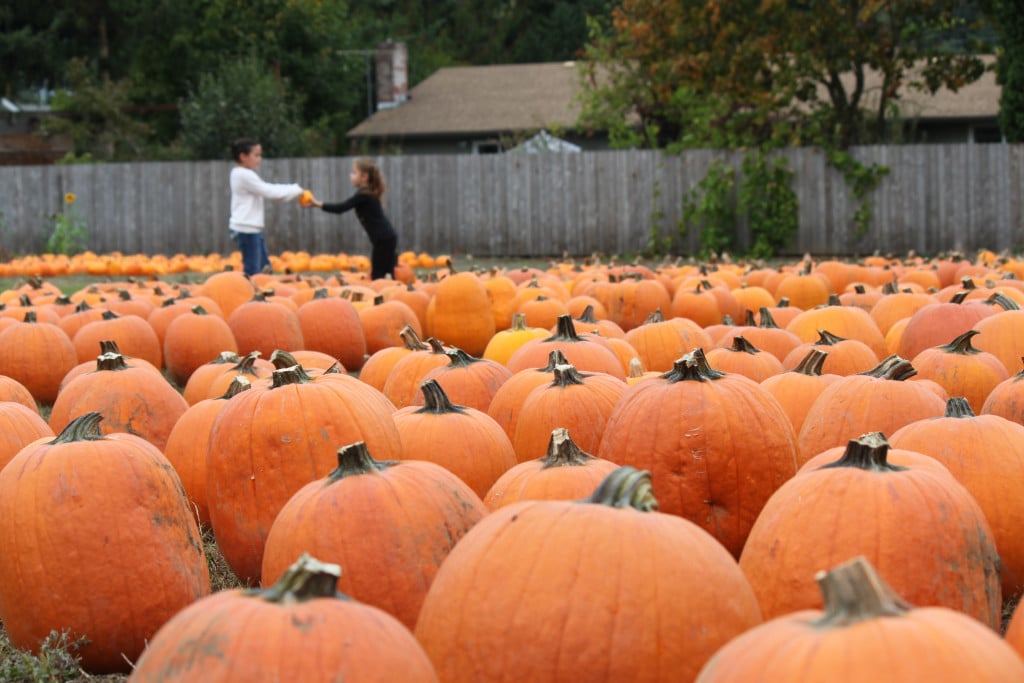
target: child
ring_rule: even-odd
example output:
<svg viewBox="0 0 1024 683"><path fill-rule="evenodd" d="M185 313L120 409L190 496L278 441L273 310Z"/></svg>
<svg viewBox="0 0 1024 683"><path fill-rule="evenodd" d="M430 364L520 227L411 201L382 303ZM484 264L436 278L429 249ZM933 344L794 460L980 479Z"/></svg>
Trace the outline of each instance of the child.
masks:
<svg viewBox="0 0 1024 683"><path fill-rule="evenodd" d="M231 152L237 165L230 172L231 208L229 228L242 254L245 274L249 276L260 272L271 265L263 233L264 223L264 199L284 201L298 198L305 191L298 184L275 184L264 182L257 173L262 159L262 146L250 138L242 138L232 143Z"/></svg>
<svg viewBox="0 0 1024 683"><path fill-rule="evenodd" d="M361 158L354 161L349 180L357 192L342 203L324 203L312 197L311 204L327 212L340 214L354 208L357 216L372 243L371 264L371 279L394 277L394 271L397 261L397 234L384 212L381 201L386 191L386 182L379 168L371 159Z"/></svg>

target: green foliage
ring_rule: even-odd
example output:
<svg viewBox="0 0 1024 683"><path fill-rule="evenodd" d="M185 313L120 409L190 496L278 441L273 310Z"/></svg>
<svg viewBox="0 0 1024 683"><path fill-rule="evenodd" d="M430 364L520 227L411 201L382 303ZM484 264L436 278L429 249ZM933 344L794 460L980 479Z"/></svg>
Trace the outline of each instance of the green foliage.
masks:
<svg viewBox="0 0 1024 683"><path fill-rule="evenodd" d="M65 196L65 209L52 216L52 228L45 247L47 253L73 255L85 251L88 247L88 232L87 225L74 208L75 195L70 193Z"/></svg>
<svg viewBox="0 0 1024 683"><path fill-rule="evenodd" d="M797 232L799 204L798 199L790 184L794 174L784 157L768 158L762 151L752 151L745 156L741 165L742 177L739 188L739 210L747 215L752 241L748 255L755 258L766 258L774 256L790 244Z"/></svg>
<svg viewBox="0 0 1024 683"><path fill-rule="evenodd" d="M245 136L254 138L262 144L265 156L274 157L301 156L306 152L298 110L300 105L288 96L287 83L278 80L252 56L226 62L219 71L201 77L197 88L181 106L182 141L197 159L228 159L230 145L233 140Z"/></svg>
<svg viewBox="0 0 1024 683"><path fill-rule="evenodd" d="M710 166L707 175L702 179L689 191L684 199L682 215L679 226L680 235L685 237L692 227L700 227L700 253L704 258L713 253L734 250L737 219L735 195L736 187L736 175L734 166L717 158Z"/></svg>
<svg viewBox="0 0 1024 683"><path fill-rule="evenodd" d="M97 75L95 67L84 59L74 58L68 64L69 89L55 94L52 106L59 116L45 117L42 126L43 133L50 135L66 135L73 141L75 158L95 158L105 161L135 160L142 157L143 142L149 131L148 127L128 115L130 81L124 80L115 82Z"/></svg>
<svg viewBox="0 0 1024 683"><path fill-rule="evenodd" d="M851 190L854 198L859 204L853 215L854 231L854 236L858 238L863 237L869 231L873 216L872 206L868 199L870 193L876 189L881 181L890 171L889 167L876 164L866 166L856 159L848 152L833 149L828 151L828 160L831 165L842 173L847 185Z"/></svg>
<svg viewBox="0 0 1024 683"><path fill-rule="evenodd" d="M67 631L58 632L54 630L50 632L41 645L38 655L15 649L4 634L0 641L0 680L39 683L51 683L78 680L85 675L79 666L80 658L76 652L89 642L84 637L73 640Z"/></svg>
<svg viewBox="0 0 1024 683"><path fill-rule="evenodd" d="M998 55L997 72L997 80L1001 86L999 122L1005 139L1011 143L1024 142L1024 13L1021 12L1019 3L1012 0L992 0L990 9L994 18L993 22L1001 39L1002 49Z"/></svg>

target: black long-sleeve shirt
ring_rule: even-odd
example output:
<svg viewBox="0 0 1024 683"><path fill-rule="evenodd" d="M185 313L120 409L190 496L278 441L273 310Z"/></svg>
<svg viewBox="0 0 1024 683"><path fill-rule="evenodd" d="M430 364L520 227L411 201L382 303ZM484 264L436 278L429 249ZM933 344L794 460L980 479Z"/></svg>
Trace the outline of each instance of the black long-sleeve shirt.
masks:
<svg viewBox="0 0 1024 683"><path fill-rule="evenodd" d="M396 239L397 235L392 225L386 216L378 197L366 192L359 191L342 203L325 203L321 206L324 212L340 214L354 208L357 216L372 243Z"/></svg>

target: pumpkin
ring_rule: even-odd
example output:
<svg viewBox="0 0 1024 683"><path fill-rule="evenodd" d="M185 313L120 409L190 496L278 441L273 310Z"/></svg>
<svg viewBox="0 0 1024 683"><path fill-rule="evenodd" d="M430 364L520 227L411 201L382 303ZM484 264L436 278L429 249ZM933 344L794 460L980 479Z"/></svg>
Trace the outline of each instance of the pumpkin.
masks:
<svg viewBox="0 0 1024 683"><path fill-rule="evenodd" d="M819 348L827 353L824 366L820 370L826 374L845 376L866 371L877 366L879 359L875 352L866 344L860 340L843 338L823 329L818 331L819 339L813 342L804 342L792 350L783 360L783 366L787 369L793 369L806 358L811 348Z"/></svg>
<svg viewBox="0 0 1024 683"><path fill-rule="evenodd" d="M734 556L738 556L755 518L772 493L797 471L796 434L778 401L756 383L742 375L722 373L709 366L701 348L679 359L670 373L631 386L614 407L596 455L620 464L630 464L651 471L661 510L693 521L721 542Z"/></svg>
<svg viewBox="0 0 1024 683"><path fill-rule="evenodd" d="M259 291L247 302L234 309L227 317L227 322L235 338L240 354L247 354L253 351L259 351L262 356L269 357L275 349L280 348L289 351L302 349L305 345L297 312L280 301L276 301L265 291Z"/></svg>
<svg viewBox="0 0 1024 683"><path fill-rule="evenodd" d="M892 589L862 555L814 576L822 597L823 609L801 611L775 618L740 635L717 652L701 671L696 683L744 683L755 680L770 683L806 683L831 680L858 681L931 681L937 683L958 683L965 681L992 683L1024 679L1024 662L990 629L958 611L942 607L911 607Z"/></svg>
<svg viewBox="0 0 1024 683"><path fill-rule="evenodd" d="M819 338L819 330L827 330L839 337L858 340L869 346L879 359L887 355L887 350L885 337L867 311L858 307L841 305L837 296L829 297L828 305L803 311L791 319L785 328L796 335L804 342L813 342Z"/></svg>
<svg viewBox="0 0 1024 683"><path fill-rule="evenodd" d="M1019 542L1019 530L1024 524L1024 502L1016 493L1024 482L1024 426L996 415L975 415L966 398L958 397L948 400L944 416L916 421L897 430L890 438L891 447L925 453L943 464L977 501L992 529L993 536L1000 555L1001 580L1004 599L1015 597L1024 590L1024 549Z"/></svg>
<svg viewBox="0 0 1024 683"><path fill-rule="evenodd" d="M435 368L445 366L450 363L446 347L437 339L432 337L427 339L427 348L413 350L396 361L388 375L382 389L385 396L398 408L413 404L424 377Z"/></svg>
<svg viewBox="0 0 1024 683"><path fill-rule="evenodd" d="M348 369L358 371L363 365L367 349L366 340L359 314L351 302L339 296L330 296L326 288L320 287L315 290L311 299L300 306L297 313L304 343L305 349L323 352L337 359Z"/></svg>
<svg viewBox="0 0 1024 683"><path fill-rule="evenodd" d="M1014 375L995 386L991 391L985 401L980 412L984 414L991 414L998 415L1015 422L1024 424L1024 381L1024 368Z"/></svg>
<svg viewBox="0 0 1024 683"><path fill-rule="evenodd" d="M163 357L167 372L178 385L184 387L192 373L210 359L225 351L237 352L238 348L233 333L225 320L219 316L210 314L200 305L194 305L190 312L177 317L168 325L163 342Z"/></svg>
<svg viewBox="0 0 1024 683"><path fill-rule="evenodd" d="M537 327L527 327L525 316L521 313L513 313L510 325L496 333L487 344L482 357L505 365L513 353L525 342L535 338L545 338L549 336L548 330Z"/></svg>
<svg viewBox="0 0 1024 683"><path fill-rule="evenodd" d="M971 329L984 318L996 314L992 307L979 302L965 303L966 290L961 292L950 301L930 304L918 309L909 319L900 336L896 353L905 358L912 359L925 349L947 343L951 337L957 336Z"/></svg>
<svg viewBox="0 0 1024 683"><path fill-rule="evenodd" d="M37 322L34 312L29 312L23 321L17 322L0 331L0 375L8 377L25 387L37 402L49 405L56 399L62 378L78 363L74 345L65 332L55 325Z"/></svg>
<svg viewBox="0 0 1024 683"><path fill-rule="evenodd" d="M521 462L504 473L489 489L483 501L490 510L525 500L573 500L585 497L594 491L603 479L619 466L615 463L594 456L582 450L572 439L568 429L561 427L552 430L545 454L537 459Z"/></svg>
<svg viewBox="0 0 1024 683"><path fill-rule="evenodd" d="M54 432L40 415L34 403L32 409L20 403L7 401L0 401L0 470L4 467L22 448L36 440L49 436L54 436Z"/></svg>
<svg viewBox="0 0 1024 683"><path fill-rule="evenodd" d="M274 371L269 389L244 391L225 403L211 429L207 462L207 497L214 534L230 569L245 583L259 581L265 540L275 516L295 492L309 482L322 478L332 469L338 445L362 440L385 458L398 457L402 446L387 403L374 404L325 374L312 379L298 366ZM350 377L360 388L373 389Z"/></svg>
<svg viewBox="0 0 1024 683"><path fill-rule="evenodd" d="M163 453L171 463L181 480L186 495L201 527L210 527L210 519L207 495L207 461L209 437L215 420L226 400L241 392L251 389L250 383L243 375L235 377L225 394L216 398L204 399L189 407L173 425Z"/></svg>
<svg viewBox="0 0 1024 683"><path fill-rule="evenodd" d="M458 404L486 412L494 396L503 383L513 375L505 365L489 359L472 357L460 349L449 349L445 351L449 360L448 364L435 367L422 376L420 383L435 379L451 400ZM422 392L414 397L412 405L423 405Z"/></svg>
<svg viewBox="0 0 1024 683"><path fill-rule="evenodd" d="M366 353L372 354L384 348L401 345L403 341L399 333L407 326L411 327L420 335L423 331L420 321L411 307L397 299L385 300L382 295L373 298L373 304L356 310L366 343Z"/></svg>
<svg viewBox="0 0 1024 683"><path fill-rule="evenodd" d="M494 510L467 533L444 561L424 600L415 632L442 680L453 683L502 680L541 683L557 681L632 681L638 683L691 680L718 647L761 621L751 589L727 552L701 529L678 517L657 512L657 502L650 493L650 475L625 466L616 470L585 501L537 500L520 502Z"/></svg>
<svg viewBox="0 0 1024 683"><path fill-rule="evenodd" d="M569 363L554 366L552 382L535 388L527 395L519 411L512 442L517 459L521 463L538 457L545 452L551 431L562 426L575 434L577 443L587 452L596 452L613 409L628 387L624 381L603 373L582 373Z"/></svg>
<svg viewBox="0 0 1024 683"><path fill-rule="evenodd" d="M769 500L751 530L740 559L740 567L751 582L766 620L801 609L821 608L821 602L811 578L821 566L830 566L863 553L913 605L943 606L962 611L994 628L998 628L1001 608L998 557L991 530L980 507L965 488L936 463L929 466L889 464L889 444L884 435L875 431L850 441L838 460L800 473L781 486Z"/></svg>
<svg viewBox="0 0 1024 683"><path fill-rule="evenodd" d="M94 371L76 377L63 388L53 405L48 421L54 432L60 432L79 416L89 412L99 412L105 418L100 430L104 433L127 432L149 441L162 452L166 446L168 437L175 423L188 408L188 403L164 377L146 365L129 365L122 354L107 351L96 358Z"/></svg>
<svg viewBox="0 0 1024 683"><path fill-rule="evenodd" d="M454 474L434 463L413 460L379 461L374 459L362 441L337 450L338 467L322 479L309 483L293 495L274 520L267 538L262 567L262 581L265 586L279 579L296 553L309 552L317 557L346 567L339 589L361 602L383 609L411 629L415 624L423 599L442 561L464 534L488 512L479 497Z"/></svg>
<svg viewBox="0 0 1024 683"><path fill-rule="evenodd" d="M697 348L711 347L712 343L711 337L693 321L685 318L675 318L671 320L665 320L660 311L656 311L642 324L628 331L625 338L635 351L635 356L639 358L647 369L664 372L672 368L674 361L683 355Z"/></svg>
<svg viewBox="0 0 1024 683"><path fill-rule="evenodd" d="M437 678L419 643L401 623L381 610L338 594L336 586L342 568L302 555L272 587L262 590L236 589L221 591L180 611L161 628L137 662L129 680L135 683L182 683L199 680L209 683L244 681L248 683L276 683L280 681L328 681L355 680L376 683L399 681L410 683L436 683Z"/></svg>
<svg viewBox="0 0 1024 683"><path fill-rule="evenodd" d="M605 339L593 334L577 334L572 318L567 314L559 317L557 332L548 338L529 340L513 353L506 365L513 373L526 369L541 367L545 364L551 351L557 348L579 370L589 372L604 372L625 380L625 371L616 354Z"/></svg>
<svg viewBox="0 0 1024 683"><path fill-rule="evenodd" d="M756 347L741 333L731 337L731 346L713 348L706 353L708 362L723 372L740 374L758 383L772 376L779 374L784 371L781 361L774 355Z"/></svg>
<svg viewBox="0 0 1024 683"><path fill-rule="evenodd" d="M495 322L487 292L483 284L475 274L468 272L452 274L442 280L428 307L426 334L439 339L444 344L461 348L472 355L479 356L483 354L487 344L496 331Z"/></svg>
<svg viewBox="0 0 1024 683"><path fill-rule="evenodd" d="M898 356L890 356L870 371L844 377L825 388L807 411L799 436L801 463L829 448L840 446L869 431L892 433L901 427L916 420L939 416L944 413L947 395L944 389L929 380L907 381L917 373L911 362Z"/></svg>
<svg viewBox="0 0 1024 683"><path fill-rule="evenodd" d="M430 350L431 346L423 342L412 327L407 326L401 330L400 334L402 345L379 350L365 359L364 363L359 373L359 379L382 392L388 376L396 363L404 356L414 350Z"/></svg>
<svg viewBox="0 0 1024 683"><path fill-rule="evenodd" d="M788 417L796 433L799 434L808 411L822 391L831 384L840 379L840 375L823 373L823 367L827 359L828 353L820 348L812 347L806 354L802 361L793 369L767 378L760 385L777 399Z"/></svg>
<svg viewBox="0 0 1024 683"><path fill-rule="evenodd" d="M22 449L0 473L0 618L13 647L35 652L51 631L68 631L72 641L84 636L89 641L78 650L84 670L93 673L127 671L160 626L179 611L211 591L199 528L181 492L181 482L158 448L129 433L100 434L101 415L92 411L76 419L55 438L38 440Z"/></svg>
<svg viewBox="0 0 1024 683"><path fill-rule="evenodd" d="M39 408L34 398L29 390L22 384L18 381L10 377L4 375L0 375L0 401L18 403L30 409L38 415L39 413Z"/></svg>
<svg viewBox="0 0 1024 683"><path fill-rule="evenodd" d="M101 341L108 340L114 341L125 356L143 359L158 369L163 367L163 348L157 335L145 318L135 315L119 315L111 311L105 311L100 320L85 324L77 331L72 339L79 363L89 362L96 359L95 350Z"/></svg>
<svg viewBox="0 0 1024 683"><path fill-rule="evenodd" d="M516 372L498 388L488 407L487 412L502 428L511 440L515 435L516 424L525 399L534 388L553 381L555 367L560 364L569 364L563 353L556 348L549 353L548 361L545 366Z"/></svg>
<svg viewBox="0 0 1024 683"><path fill-rule="evenodd" d="M436 380L427 380L420 386L425 400L423 406L408 406L394 412L394 421L401 439L401 458L405 460L423 460L439 464L455 474L482 498L498 478L517 463L515 452L509 439L500 426L486 413L470 407L453 405L444 390Z"/></svg>
<svg viewBox="0 0 1024 683"><path fill-rule="evenodd" d="M995 387L1010 376L1000 359L992 354L975 348L971 343L972 338L981 333L976 330L968 330L947 344L923 350L911 361L920 378L932 380L944 388L950 397L965 397L975 412L980 412L986 398Z"/></svg>
<svg viewBox="0 0 1024 683"><path fill-rule="evenodd" d="M199 290L200 295L213 299L219 307L222 314L226 319L240 306L251 300L256 293L256 289L250 279L240 272L230 270L212 275L205 280Z"/></svg>
<svg viewBox="0 0 1024 683"><path fill-rule="evenodd" d="M721 348L728 348L735 336L741 335L756 348L771 354L782 363L789 353L802 344L802 340L792 332L782 328L777 325L768 307L762 307L759 316L756 320L753 312L747 310L745 326L738 326L727 332L715 340L715 346Z"/></svg>

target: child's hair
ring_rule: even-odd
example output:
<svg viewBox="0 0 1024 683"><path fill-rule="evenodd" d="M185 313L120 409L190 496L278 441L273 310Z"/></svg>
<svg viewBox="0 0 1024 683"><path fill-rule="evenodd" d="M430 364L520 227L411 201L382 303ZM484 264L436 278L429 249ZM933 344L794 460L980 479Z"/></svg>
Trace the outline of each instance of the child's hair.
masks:
<svg viewBox="0 0 1024 683"><path fill-rule="evenodd" d="M236 140L231 144L231 154L233 159L237 162L240 161L241 154L248 154L251 152L252 148L259 144L256 140L248 137L244 137Z"/></svg>
<svg viewBox="0 0 1024 683"><path fill-rule="evenodd" d="M386 190L386 181L380 169L375 162L371 159L365 157L357 159L354 163L356 169L366 174L367 178L367 183L366 191L382 200Z"/></svg>

